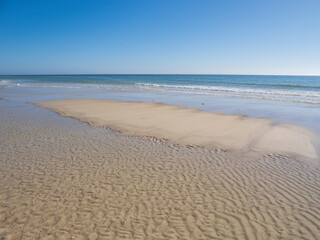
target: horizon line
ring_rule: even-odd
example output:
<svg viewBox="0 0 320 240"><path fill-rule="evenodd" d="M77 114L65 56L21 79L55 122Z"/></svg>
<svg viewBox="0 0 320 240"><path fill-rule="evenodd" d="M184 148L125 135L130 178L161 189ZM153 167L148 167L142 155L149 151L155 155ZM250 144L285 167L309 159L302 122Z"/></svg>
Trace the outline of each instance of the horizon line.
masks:
<svg viewBox="0 0 320 240"><path fill-rule="evenodd" d="M0 74L0 76L50 76L77 75L231 75L235 76L239 75L250 76L320 76L320 74L251 74L253 73L249 74L238 73L240 74L234 73L43 73L39 74Z"/></svg>

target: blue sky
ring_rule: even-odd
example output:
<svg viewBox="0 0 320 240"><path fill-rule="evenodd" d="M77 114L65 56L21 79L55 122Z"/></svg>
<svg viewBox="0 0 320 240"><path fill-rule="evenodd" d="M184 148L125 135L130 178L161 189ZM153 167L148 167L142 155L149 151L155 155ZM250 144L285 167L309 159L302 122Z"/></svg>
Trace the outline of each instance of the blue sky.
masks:
<svg viewBox="0 0 320 240"><path fill-rule="evenodd" d="M320 0L241 0L140 0L73 0L0 0L0 74L51 74L94 73L147 73L254 74L303 74L320 75Z"/></svg>

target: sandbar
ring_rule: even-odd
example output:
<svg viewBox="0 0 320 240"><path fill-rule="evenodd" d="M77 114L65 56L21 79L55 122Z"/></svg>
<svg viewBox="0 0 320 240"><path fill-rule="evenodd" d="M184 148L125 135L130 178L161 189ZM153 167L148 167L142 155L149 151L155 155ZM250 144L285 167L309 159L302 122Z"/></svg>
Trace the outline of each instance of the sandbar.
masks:
<svg viewBox="0 0 320 240"><path fill-rule="evenodd" d="M266 119L252 118L239 115L232 115L210 112L204 112L197 109L186 109L179 105L171 105L159 103L141 102L122 102L110 100L86 99L68 99L66 100L57 100L37 102L36 105L40 107L47 108L64 116L71 117L95 126L107 127L120 132L126 135L155 137L161 139L166 139L182 145L213 146L217 148L240 152L246 152L250 151L262 153L273 153L288 154L294 156L298 156L310 159L318 159L317 146L318 140L317 136L308 129L298 126L290 124L276 124L270 119Z"/></svg>

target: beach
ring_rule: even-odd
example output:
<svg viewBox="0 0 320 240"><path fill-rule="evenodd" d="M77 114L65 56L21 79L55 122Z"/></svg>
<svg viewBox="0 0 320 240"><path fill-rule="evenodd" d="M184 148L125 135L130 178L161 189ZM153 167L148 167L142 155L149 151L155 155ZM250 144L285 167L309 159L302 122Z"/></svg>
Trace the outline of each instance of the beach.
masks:
<svg viewBox="0 0 320 240"><path fill-rule="evenodd" d="M302 125L278 122L267 116L260 118L235 114L228 114L194 108L189 105L159 103L156 93L141 100L128 90L102 92L74 88L67 90L62 88L13 86L0 89L0 154L0 239L301 239L317 239L320 234L320 167L318 153L318 134L312 129ZM203 101L206 107L210 103Z"/></svg>
<svg viewBox="0 0 320 240"><path fill-rule="evenodd" d="M0 53L0 240L289 240L320 240L320 30L320 1L240 1L182 0L94 1L0 1Z"/></svg>

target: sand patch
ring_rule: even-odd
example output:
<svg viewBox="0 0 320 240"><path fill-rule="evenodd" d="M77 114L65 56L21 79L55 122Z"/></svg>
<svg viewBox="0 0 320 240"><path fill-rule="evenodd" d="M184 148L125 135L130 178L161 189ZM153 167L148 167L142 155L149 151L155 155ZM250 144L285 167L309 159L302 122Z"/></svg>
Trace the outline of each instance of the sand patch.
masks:
<svg viewBox="0 0 320 240"><path fill-rule="evenodd" d="M219 148L245 152L246 151L257 151L263 153L280 153L303 156L312 159L318 158L316 146L317 138L312 132L305 128L289 124L275 125L273 121L269 119L250 118L239 115L229 115L210 112L203 112L197 109L182 109L182 106L157 103L127 102L119 102L108 100L82 99L71 99L67 100L62 100L44 101L36 103L37 106L47 108L64 116L75 118L93 125L107 127L121 132L127 135L149 136L166 139L184 145L198 145L202 146L213 145Z"/></svg>

